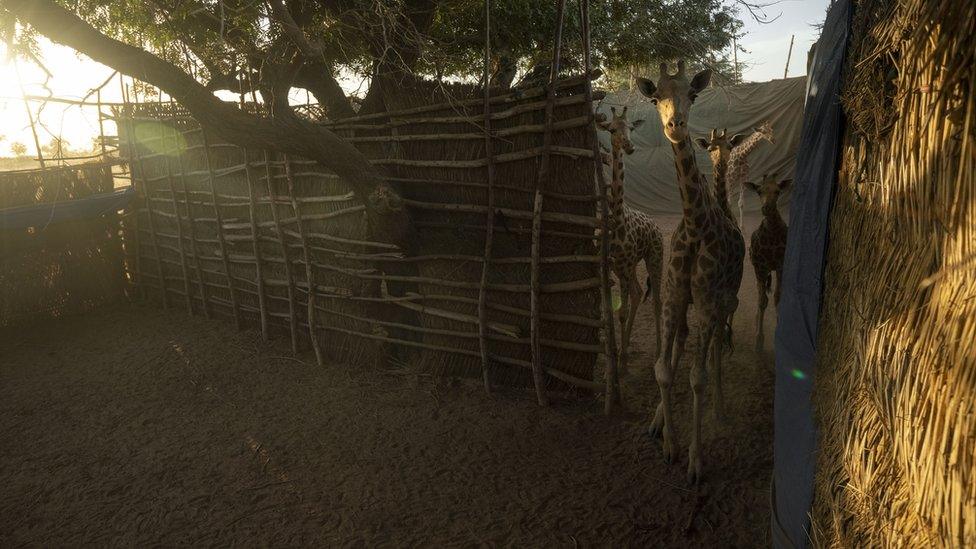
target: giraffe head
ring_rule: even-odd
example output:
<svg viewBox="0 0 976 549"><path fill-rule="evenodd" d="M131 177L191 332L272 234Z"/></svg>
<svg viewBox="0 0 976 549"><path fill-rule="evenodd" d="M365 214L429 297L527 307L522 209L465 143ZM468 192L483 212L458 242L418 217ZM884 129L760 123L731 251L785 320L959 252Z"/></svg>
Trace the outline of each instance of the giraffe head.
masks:
<svg viewBox="0 0 976 549"><path fill-rule="evenodd" d="M727 164L731 151L735 147L745 139L746 134L735 134L730 138L727 133L727 129L723 129L720 133L717 129L712 129L708 139L701 137L694 140L697 145L708 152L714 166L718 166L722 164Z"/></svg>
<svg viewBox="0 0 976 549"><path fill-rule="evenodd" d="M765 174L759 184L747 181L743 184L748 188L755 192L759 196L762 206L762 210L764 214L775 212L777 208L778 198L781 192L790 186L792 179L780 179L776 173L771 174Z"/></svg>
<svg viewBox="0 0 976 549"><path fill-rule="evenodd" d="M612 119L608 121L603 113L597 115L597 124L604 130L611 134L611 145L614 150L622 150L627 154L632 154L635 150L630 138L630 132L641 125L645 121L641 120L636 120L632 123L628 122L627 117L627 106L624 106L622 112L618 113L615 107L611 107Z"/></svg>
<svg viewBox="0 0 976 549"><path fill-rule="evenodd" d="M688 123L690 107L699 93L707 87L710 81L711 69L706 69L698 73L689 81L685 73L685 65L683 60L678 62L678 72L673 75L668 73L667 63L662 63L660 67L660 77L657 84L646 78L637 78L637 85L640 92L651 100L657 107L667 139L673 143L683 142L688 136Z"/></svg>

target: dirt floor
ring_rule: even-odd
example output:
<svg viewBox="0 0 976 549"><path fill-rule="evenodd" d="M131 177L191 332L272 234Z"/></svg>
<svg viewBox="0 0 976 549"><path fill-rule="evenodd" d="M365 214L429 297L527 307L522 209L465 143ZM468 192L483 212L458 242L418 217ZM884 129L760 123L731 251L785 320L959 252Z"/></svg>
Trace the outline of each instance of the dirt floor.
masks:
<svg viewBox="0 0 976 549"><path fill-rule="evenodd" d="M0 546L155 545L461 545L719 547L768 546L772 432L772 374L752 350L755 285L748 259L735 328L735 350L724 373L729 422L722 429L705 420L705 481L696 489L685 484L690 417L687 363L678 374L675 406L681 459L665 466L659 443L645 435L650 413L658 398L652 370L653 328L649 305L640 312L630 370L622 376L627 412L612 418L603 417L599 400L557 402L547 410L537 407L530 393L504 392L487 398L477 381L435 379L400 369L360 369L341 365L319 368L310 357L290 358L286 340L264 345L256 332L237 333L232 325L142 306L124 306L0 335ZM767 316L767 346L772 342L773 313ZM695 350L690 337L686 362ZM660 223L672 229L674 218Z"/></svg>

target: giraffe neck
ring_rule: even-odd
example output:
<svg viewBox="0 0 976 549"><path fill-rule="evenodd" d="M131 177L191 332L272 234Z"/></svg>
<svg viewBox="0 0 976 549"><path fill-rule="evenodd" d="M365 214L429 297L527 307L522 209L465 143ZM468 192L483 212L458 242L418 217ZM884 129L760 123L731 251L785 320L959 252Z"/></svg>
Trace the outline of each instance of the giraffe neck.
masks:
<svg viewBox="0 0 976 549"><path fill-rule="evenodd" d="M690 137L686 137L683 141L672 144L683 210L683 215L685 226L692 234L696 231L702 229L706 220L710 194L703 184L702 179L692 147Z"/></svg>
<svg viewBox="0 0 976 549"><path fill-rule="evenodd" d="M721 158L713 164L713 173L715 196L719 207L727 214L731 215L731 211L728 200L726 175L727 177L727 159Z"/></svg>
<svg viewBox="0 0 976 549"><path fill-rule="evenodd" d="M747 175L748 167L747 158L758 146L765 136L759 132L754 132L731 151L727 169L728 177L727 183L733 187L743 184Z"/></svg>
<svg viewBox="0 0 976 549"><path fill-rule="evenodd" d="M624 224L624 189L623 185L624 175L624 165L622 148L618 146L613 146L611 156L611 165L612 173L609 202L611 219L611 227L617 229Z"/></svg>

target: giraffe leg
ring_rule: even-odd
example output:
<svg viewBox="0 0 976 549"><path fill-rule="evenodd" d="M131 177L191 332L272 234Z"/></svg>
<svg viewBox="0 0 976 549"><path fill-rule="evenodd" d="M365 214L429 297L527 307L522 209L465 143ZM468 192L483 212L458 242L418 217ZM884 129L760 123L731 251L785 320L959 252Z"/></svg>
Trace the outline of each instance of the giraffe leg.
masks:
<svg viewBox="0 0 976 549"><path fill-rule="evenodd" d="M665 359L665 363L670 365L670 370L672 378L677 369L684 352L689 331L687 320L687 303L682 303L671 316L668 312L668 306L665 306L664 317L664 345L663 349L664 355L659 356L659 361ZM652 436L661 433L664 422L664 404L662 399L655 412L650 431Z"/></svg>
<svg viewBox="0 0 976 549"><path fill-rule="evenodd" d="M676 361L672 361L675 347L674 343L678 334L681 319L686 308L670 301L664 305L663 322L664 341L663 354L656 359L654 369L655 379L659 387L661 397L648 433L655 439L659 434L662 439L662 450L665 463L670 464L674 460L676 447L671 412L671 389L673 382Z"/></svg>
<svg viewBox="0 0 976 549"><path fill-rule="evenodd" d="M662 326L661 309L661 268L660 253L652 249L644 259L645 266L648 273L647 280L647 289L645 295L645 300L649 295L652 300L652 305L655 321L655 356L660 356L661 352L661 330Z"/></svg>
<svg viewBox="0 0 976 549"><path fill-rule="evenodd" d="M777 318L778 316L778 305L780 300L781 292L781 282L782 284L781 275L781 271L777 270L778 271L774 271L775 276L774 297L774 304L777 309Z"/></svg>
<svg viewBox="0 0 976 549"><path fill-rule="evenodd" d="M743 231L743 226L744 222L743 218L744 214L744 209L745 193L744 188L740 184L738 191L738 197L737 201L738 211L739 216L737 222L741 234Z"/></svg>
<svg viewBox="0 0 976 549"><path fill-rule="evenodd" d="M641 294L638 279L635 272L630 280L629 297L629 308L627 312L627 324L626 335L629 348L629 342L632 335L633 328L639 305L640 305L640 296Z"/></svg>
<svg viewBox="0 0 976 549"><path fill-rule="evenodd" d="M625 277L618 277L620 284L619 293L620 291L620 307L618 311L618 318L620 326L620 333L621 340L619 350L621 368L626 370L626 358L628 350L630 338L627 323L628 310L630 306L630 294L631 282Z"/></svg>
<svg viewBox="0 0 976 549"><path fill-rule="evenodd" d="M755 351L760 357L764 350L764 313L768 303L768 297L770 282L770 275L767 273L757 273L757 282L758 298L757 309L756 328Z"/></svg>
<svg viewBox="0 0 976 549"><path fill-rule="evenodd" d="M707 381L706 367L709 347L713 344L713 339L721 320L717 318L708 318L702 317L702 324L699 336L699 344L696 357L690 373L690 381L693 397L693 428L689 450L688 479L689 483L696 484L700 481L702 475L701 440L702 413L704 392Z"/></svg>
<svg viewBox="0 0 976 549"><path fill-rule="evenodd" d="M716 336L713 340L710 351L709 356L711 368L709 375L712 385L712 410L714 422L718 425L724 425L726 421L724 400L724 396L722 388L722 362L725 344L724 338Z"/></svg>

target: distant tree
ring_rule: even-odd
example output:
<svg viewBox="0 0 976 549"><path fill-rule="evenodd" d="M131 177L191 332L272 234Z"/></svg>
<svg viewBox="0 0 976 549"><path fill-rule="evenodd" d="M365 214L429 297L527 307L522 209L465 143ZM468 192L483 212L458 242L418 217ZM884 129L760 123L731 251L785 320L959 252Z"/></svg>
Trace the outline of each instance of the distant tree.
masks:
<svg viewBox="0 0 976 549"><path fill-rule="evenodd" d="M70 144L67 140L55 137L52 137L50 141L46 144L41 146L41 152L46 156L56 158L60 158L68 155L69 148Z"/></svg>
<svg viewBox="0 0 976 549"><path fill-rule="evenodd" d="M27 152L27 146L20 142L12 142L10 145L10 149L15 157L21 157L26 156Z"/></svg>

